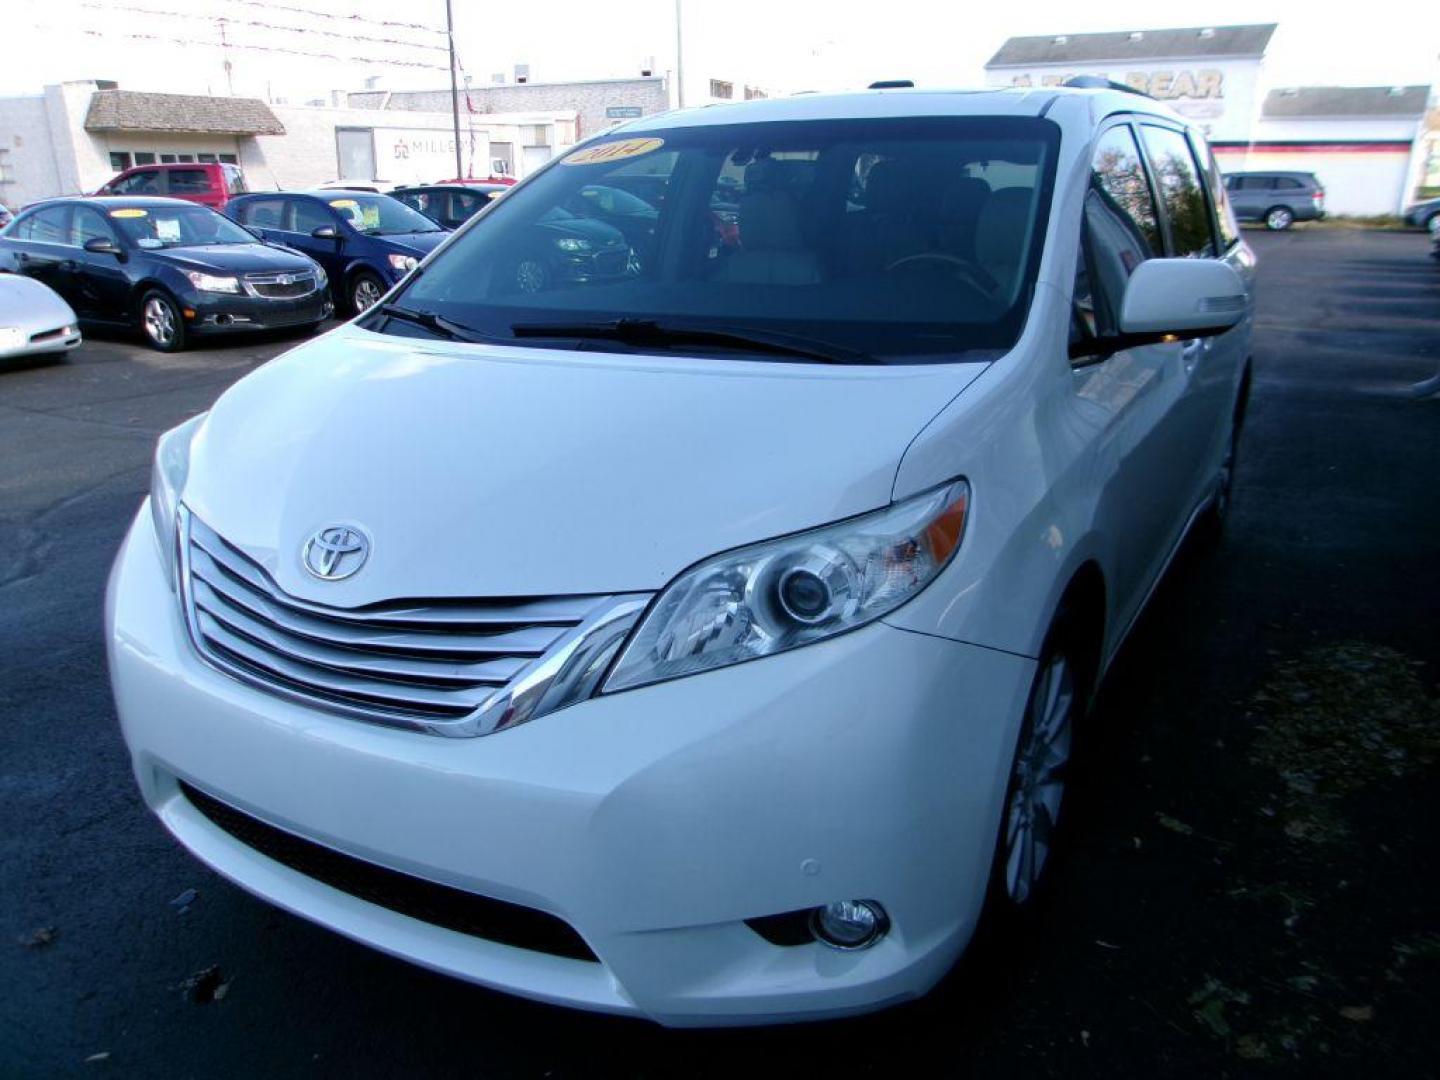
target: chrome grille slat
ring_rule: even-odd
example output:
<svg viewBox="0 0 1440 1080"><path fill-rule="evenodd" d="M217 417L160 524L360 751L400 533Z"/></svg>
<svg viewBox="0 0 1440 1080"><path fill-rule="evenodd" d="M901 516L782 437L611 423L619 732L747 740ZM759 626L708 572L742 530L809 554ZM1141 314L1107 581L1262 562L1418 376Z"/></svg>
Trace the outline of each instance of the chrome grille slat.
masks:
<svg viewBox="0 0 1440 1080"><path fill-rule="evenodd" d="M484 685L493 687L504 685L526 665L525 658L511 657L475 663L438 661L428 659L414 660L401 656L370 655L343 648L336 648L288 633L276 626L266 624L221 601L209 586L197 580L194 600L197 607L235 632L263 644L272 650L293 660L343 672L424 685L447 684L458 687Z"/></svg>
<svg viewBox="0 0 1440 1080"><path fill-rule="evenodd" d="M494 689L488 686L478 690L446 691L408 685L403 687L380 680L348 676L291 660L228 629L203 610L199 615L201 633L207 639L218 643L229 652L238 655L255 667L271 671L291 682L306 685L334 695L362 697L409 710L420 711L468 712L483 702Z"/></svg>
<svg viewBox="0 0 1440 1080"><path fill-rule="evenodd" d="M431 656L460 655L477 658L491 656L516 655L532 657L542 655L564 630L548 626L527 627L512 631L472 634L438 633L427 630L407 631L352 626L342 622L329 623L309 615L291 611L271 598L238 588L228 582L212 563L205 563L203 556L192 561L192 577L204 583L231 603L244 608L256 617L283 626L291 634L342 647L379 652L400 652Z"/></svg>
<svg viewBox="0 0 1440 1080"><path fill-rule="evenodd" d="M636 595L419 601L404 599L350 608L334 607L286 594L264 568L182 507L180 515L181 591L190 637L201 657L218 670L278 694L359 717L437 734L481 734L506 721L514 694L532 695L536 679L550 679L589 629L620 616L636 617L645 599Z"/></svg>

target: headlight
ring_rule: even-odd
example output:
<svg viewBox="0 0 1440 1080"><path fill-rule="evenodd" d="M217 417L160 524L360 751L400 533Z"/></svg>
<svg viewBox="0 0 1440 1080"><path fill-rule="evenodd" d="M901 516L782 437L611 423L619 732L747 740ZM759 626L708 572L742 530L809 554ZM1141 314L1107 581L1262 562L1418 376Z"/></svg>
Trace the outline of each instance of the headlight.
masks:
<svg viewBox="0 0 1440 1080"><path fill-rule="evenodd" d="M418 261L415 257L397 254L390 254L388 257L389 264L394 270L402 272L408 272L414 269L418 265Z"/></svg>
<svg viewBox="0 0 1440 1080"><path fill-rule="evenodd" d="M317 284L317 288L325 288L328 284L328 276L323 268L319 263L314 263L314 272Z"/></svg>
<svg viewBox="0 0 1440 1080"><path fill-rule="evenodd" d="M179 502L188 474L191 444L206 416L203 412L160 436L152 468L150 506L155 533L166 569L167 581L173 589L175 584L176 524Z"/></svg>
<svg viewBox="0 0 1440 1080"><path fill-rule="evenodd" d="M561 250L567 252L585 252L591 250L592 246L590 241L583 238L561 237L554 240L555 245Z"/></svg>
<svg viewBox="0 0 1440 1080"><path fill-rule="evenodd" d="M880 618L916 595L939 573L959 546L968 507L969 487L959 479L883 510L819 529L747 547L708 560L681 574L661 593L618 660L601 691L623 690L716 668L818 642Z"/></svg>
<svg viewBox="0 0 1440 1080"><path fill-rule="evenodd" d="M193 286L200 291L222 293L240 293L240 286L237 278L233 276L217 276L195 271L190 271L185 274Z"/></svg>

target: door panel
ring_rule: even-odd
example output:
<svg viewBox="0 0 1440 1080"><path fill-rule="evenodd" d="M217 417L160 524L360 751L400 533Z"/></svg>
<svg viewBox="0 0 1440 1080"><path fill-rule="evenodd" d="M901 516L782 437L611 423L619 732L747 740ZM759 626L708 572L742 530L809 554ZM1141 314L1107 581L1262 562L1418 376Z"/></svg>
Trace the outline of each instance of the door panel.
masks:
<svg viewBox="0 0 1440 1080"><path fill-rule="evenodd" d="M101 214L87 207L76 207L71 224L71 239L73 246L73 261L70 273L73 299L72 304L80 318L110 321L128 321L129 280L123 265L116 255L86 252L83 245L87 240L99 238L119 244L119 238Z"/></svg>

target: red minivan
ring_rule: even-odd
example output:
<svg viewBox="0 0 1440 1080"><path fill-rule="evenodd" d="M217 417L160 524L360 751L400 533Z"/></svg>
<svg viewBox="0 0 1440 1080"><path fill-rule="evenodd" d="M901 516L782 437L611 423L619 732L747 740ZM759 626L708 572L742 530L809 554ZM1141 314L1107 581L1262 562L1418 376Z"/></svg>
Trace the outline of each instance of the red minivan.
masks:
<svg viewBox="0 0 1440 1080"><path fill-rule="evenodd" d="M196 202L221 211L232 196L247 192L244 174L238 165L229 163L170 163L135 166L122 171L95 192L96 196L127 195L166 196Z"/></svg>

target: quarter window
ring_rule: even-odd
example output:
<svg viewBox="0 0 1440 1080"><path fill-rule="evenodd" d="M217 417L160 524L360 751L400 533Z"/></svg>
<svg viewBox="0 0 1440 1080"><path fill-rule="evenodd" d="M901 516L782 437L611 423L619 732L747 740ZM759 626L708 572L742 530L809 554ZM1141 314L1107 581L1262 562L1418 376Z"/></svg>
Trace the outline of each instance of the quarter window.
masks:
<svg viewBox="0 0 1440 1080"><path fill-rule="evenodd" d="M1184 134L1173 129L1144 125L1141 129L1164 207L1172 255L1188 257L1213 257L1216 253L1207 204L1199 176L1199 171Z"/></svg>

